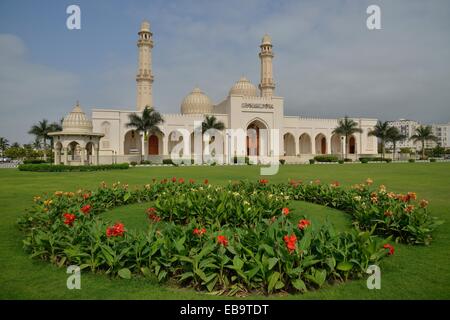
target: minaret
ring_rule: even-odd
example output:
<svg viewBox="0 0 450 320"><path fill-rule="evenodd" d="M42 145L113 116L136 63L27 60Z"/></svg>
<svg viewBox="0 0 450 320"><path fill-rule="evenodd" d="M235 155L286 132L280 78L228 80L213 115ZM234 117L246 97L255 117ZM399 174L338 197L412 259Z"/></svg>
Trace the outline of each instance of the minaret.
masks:
<svg viewBox="0 0 450 320"><path fill-rule="evenodd" d="M136 78L137 86L137 110L142 111L146 106L153 107L152 88L153 79L151 63L152 59L152 51L153 45L152 34L150 31L150 26L149 22L145 21L141 24L140 32L138 32L139 38L137 44L139 57L138 58L138 69Z"/></svg>
<svg viewBox="0 0 450 320"><path fill-rule="evenodd" d="M275 86L273 78L272 61L274 55L272 49L271 38L266 33L262 40L262 44L260 45L261 51L259 55L261 62L261 80L259 86L260 91L262 97L271 97L274 92Z"/></svg>

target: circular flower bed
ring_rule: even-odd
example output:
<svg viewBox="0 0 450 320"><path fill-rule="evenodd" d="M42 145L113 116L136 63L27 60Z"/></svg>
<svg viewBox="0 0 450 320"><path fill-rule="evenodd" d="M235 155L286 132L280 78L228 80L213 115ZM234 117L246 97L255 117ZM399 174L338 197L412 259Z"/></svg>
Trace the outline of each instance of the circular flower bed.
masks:
<svg viewBox="0 0 450 320"><path fill-rule="evenodd" d="M241 294L246 292L269 293L281 291L292 292L304 292L334 282L364 276L367 267L394 253L391 241L415 244L430 244L432 231L440 222L429 216L426 200L417 201L415 193L399 194L388 192L383 185L374 190L371 179L350 189L341 188L339 183L323 184L318 181L307 183L292 180L288 183L270 184L268 180L231 183L225 186L211 186L207 180L200 183L173 178L149 184L132 190L126 185L117 183L110 187L103 183L96 191L81 190L75 193L58 191L50 196L35 197L33 206L18 222L26 236L24 242L25 249L34 257L50 261L60 266L76 264L82 268L127 278L132 276L155 277L160 281L175 280L180 285L221 294ZM348 212L353 217L354 227L350 232L336 232L330 224L315 226L305 217L297 221L292 221L288 202L293 200L301 200L320 204ZM122 222L108 223L100 214L108 209L138 202L151 202L147 211L149 226L146 232L128 230Z"/></svg>

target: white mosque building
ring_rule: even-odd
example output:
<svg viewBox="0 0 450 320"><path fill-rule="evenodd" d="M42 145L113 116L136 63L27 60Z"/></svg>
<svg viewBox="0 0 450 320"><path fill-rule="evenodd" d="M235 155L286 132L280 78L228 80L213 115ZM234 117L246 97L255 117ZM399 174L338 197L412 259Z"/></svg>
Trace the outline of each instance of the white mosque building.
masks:
<svg viewBox="0 0 450 320"><path fill-rule="evenodd" d="M231 162L237 157L251 156L264 163L268 157L278 157L292 163L305 162L317 155L328 154L342 155L345 144L344 138L332 133L338 124L338 119L322 119L284 115L284 98L276 95L272 64L274 56L271 39L267 34L262 39L259 56L261 67L260 81L258 88L243 76L230 89L228 95L221 101L215 103L199 88L195 88L182 101L179 114L162 114L164 121L160 126L161 133L148 135L144 140L139 132L127 126L130 113L141 113L146 106L153 107L153 97L152 86L154 79L152 71L152 55L153 41L149 22L142 22L137 43L138 50L137 93L136 110L101 109L93 108L91 121L87 118L78 104L66 118L63 124L63 132L53 132L55 148L55 163L77 164L124 162L139 161L143 159L158 163L176 153L182 158L193 157L206 152L204 144L196 147L196 130L207 115L212 115L224 124L226 129L214 141L220 162L227 163ZM367 134L376 123L377 119L359 118L352 118L363 132L350 136L348 143L348 158L377 154L377 138ZM238 143L234 132L244 132L244 143ZM235 70L238 75L241 70Z"/></svg>

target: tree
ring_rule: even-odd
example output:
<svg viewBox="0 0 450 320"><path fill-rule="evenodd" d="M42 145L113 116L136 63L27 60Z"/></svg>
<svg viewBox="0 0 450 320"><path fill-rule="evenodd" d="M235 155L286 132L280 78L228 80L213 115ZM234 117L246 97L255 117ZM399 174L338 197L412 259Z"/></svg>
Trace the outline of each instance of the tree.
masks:
<svg viewBox="0 0 450 320"><path fill-rule="evenodd" d="M211 129L215 129L221 131L225 129L225 125L222 121L218 121L216 117L215 116L211 116L207 115L206 116L203 122L202 123L202 134L204 134L207 130ZM214 137L211 137L209 141L209 143L213 142L214 141ZM203 157L203 151L202 153L202 159Z"/></svg>
<svg viewBox="0 0 450 320"><path fill-rule="evenodd" d="M421 149L422 155L422 159L426 158L425 157L425 142L429 141L433 141L437 142L438 138L432 134L432 127L428 125L424 126L420 125L422 126L417 127L415 131L415 134L410 137L409 139L416 143L420 141L422 146L422 151Z"/></svg>
<svg viewBox="0 0 450 320"><path fill-rule="evenodd" d="M43 147L44 151L47 149L47 140L51 137L47 134L51 132L52 132L54 128L53 126L49 124L47 119L43 119L43 120L38 122L38 124L33 125L28 133L31 134L35 135L36 138L41 139L43 143ZM44 152L44 160L46 160L46 153Z"/></svg>
<svg viewBox="0 0 450 320"><path fill-rule="evenodd" d="M5 138L4 137L0 137L0 149L2 157L4 153L4 152L9 146L9 141Z"/></svg>
<svg viewBox="0 0 450 320"><path fill-rule="evenodd" d="M387 121L385 122L378 121L377 123L372 130L369 131L368 135L370 136L374 136L380 139L381 144L382 158L384 158L385 152L385 144L387 140L388 136L389 125Z"/></svg>
<svg viewBox="0 0 450 320"><path fill-rule="evenodd" d="M159 112L156 111L152 108L146 106L141 115L137 114L138 113L133 113L129 115L129 121L125 126L133 128L137 131L142 135L142 146L144 145L144 142L147 138L149 133L163 133L158 126L164 122L164 120ZM144 148L142 147L141 158L142 160L144 153Z"/></svg>
<svg viewBox="0 0 450 320"><path fill-rule="evenodd" d="M395 127L389 127L388 129L386 141L391 142L393 145L393 159L395 159L396 149L396 144L406 139L407 138L406 135L401 134L401 132Z"/></svg>
<svg viewBox="0 0 450 320"><path fill-rule="evenodd" d="M344 154L345 154L344 158L347 158L347 153L349 138L352 134L357 133L361 133L362 129L358 127L358 124L353 120L348 118L348 116L343 117L345 118L339 120L338 125L333 131L334 134L337 134L345 137L345 149Z"/></svg>

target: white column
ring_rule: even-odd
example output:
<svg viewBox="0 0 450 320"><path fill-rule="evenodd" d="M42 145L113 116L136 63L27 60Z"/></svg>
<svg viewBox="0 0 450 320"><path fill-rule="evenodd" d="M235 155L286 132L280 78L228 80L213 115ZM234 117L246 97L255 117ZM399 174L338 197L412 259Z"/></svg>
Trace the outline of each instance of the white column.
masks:
<svg viewBox="0 0 450 320"><path fill-rule="evenodd" d="M67 147L65 147L64 150L64 165L68 165L68 152L69 148Z"/></svg>

